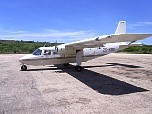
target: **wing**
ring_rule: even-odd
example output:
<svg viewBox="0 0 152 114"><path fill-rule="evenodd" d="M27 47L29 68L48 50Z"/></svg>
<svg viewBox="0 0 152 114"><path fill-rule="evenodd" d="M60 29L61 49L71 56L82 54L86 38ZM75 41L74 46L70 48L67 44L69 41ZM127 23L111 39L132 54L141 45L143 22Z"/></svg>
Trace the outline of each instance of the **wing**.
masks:
<svg viewBox="0 0 152 114"><path fill-rule="evenodd" d="M148 37L152 36L152 34L114 34L112 35L105 35L97 37L84 40L79 41L77 42L69 43L64 46L68 47L72 47L76 49L76 50L80 50L84 48L92 48L96 47L103 46L103 44L110 43L125 42L130 42L143 39Z"/></svg>

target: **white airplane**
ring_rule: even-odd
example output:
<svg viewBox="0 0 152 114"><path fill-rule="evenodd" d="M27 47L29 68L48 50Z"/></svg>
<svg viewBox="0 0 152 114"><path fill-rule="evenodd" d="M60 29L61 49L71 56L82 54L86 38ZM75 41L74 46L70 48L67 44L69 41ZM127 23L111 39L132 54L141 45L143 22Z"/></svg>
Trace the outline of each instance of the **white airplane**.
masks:
<svg viewBox="0 0 152 114"><path fill-rule="evenodd" d="M108 54L113 53L133 45L136 45L135 41L139 40L152 36L152 34L130 34L126 33L126 22L124 21L120 21L117 27L115 34L107 35L100 36L88 39L75 42L71 43L63 44L57 46L49 47L41 47L37 49L31 54L24 56L19 59L19 61L21 64L21 70L23 71L27 70L27 66L25 65L36 65L34 66L41 65L62 64L67 67L69 63L76 63L75 70L80 72L82 70L81 63L90 60L94 59L98 57L103 56Z"/></svg>

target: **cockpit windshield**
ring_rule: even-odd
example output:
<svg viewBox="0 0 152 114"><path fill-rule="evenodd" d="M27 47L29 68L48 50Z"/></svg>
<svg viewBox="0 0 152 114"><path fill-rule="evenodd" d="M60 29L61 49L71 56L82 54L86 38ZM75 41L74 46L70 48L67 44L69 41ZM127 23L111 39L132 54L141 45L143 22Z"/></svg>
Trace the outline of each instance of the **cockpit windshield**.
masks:
<svg viewBox="0 0 152 114"><path fill-rule="evenodd" d="M31 54L36 55L41 55L42 51L43 50L37 49Z"/></svg>

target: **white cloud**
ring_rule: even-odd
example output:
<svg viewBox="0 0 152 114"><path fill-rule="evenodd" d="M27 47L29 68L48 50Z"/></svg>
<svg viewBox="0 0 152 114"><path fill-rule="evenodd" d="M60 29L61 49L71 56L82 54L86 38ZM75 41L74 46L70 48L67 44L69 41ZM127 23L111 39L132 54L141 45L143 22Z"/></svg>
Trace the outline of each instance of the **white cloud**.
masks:
<svg viewBox="0 0 152 114"><path fill-rule="evenodd" d="M53 42L57 40L60 42L68 42L80 40L87 38L89 38L95 36L95 34L93 32L89 31L70 31L72 30L66 31L62 31L50 29L48 30L43 31L45 32L36 32L20 31L6 31L0 30L0 39L4 39L19 40L41 41L46 41Z"/></svg>
<svg viewBox="0 0 152 114"><path fill-rule="evenodd" d="M152 21L148 21L144 22L137 22L132 24L128 24L127 28L132 29L136 28L137 27L143 27L148 26L152 26Z"/></svg>

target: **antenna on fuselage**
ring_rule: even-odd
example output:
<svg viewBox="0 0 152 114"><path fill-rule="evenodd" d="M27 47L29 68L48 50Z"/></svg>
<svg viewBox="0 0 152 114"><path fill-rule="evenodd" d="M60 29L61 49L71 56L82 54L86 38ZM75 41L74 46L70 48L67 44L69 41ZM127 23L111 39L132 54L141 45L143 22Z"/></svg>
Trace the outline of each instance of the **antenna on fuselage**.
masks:
<svg viewBox="0 0 152 114"><path fill-rule="evenodd" d="M47 43L48 42L44 42L46 43L42 46L45 47Z"/></svg>
<svg viewBox="0 0 152 114"><path fill-rule="evenodd" d="M57 41L57 39L55 43L55 48L56 52L58 52Z"/></svg>

